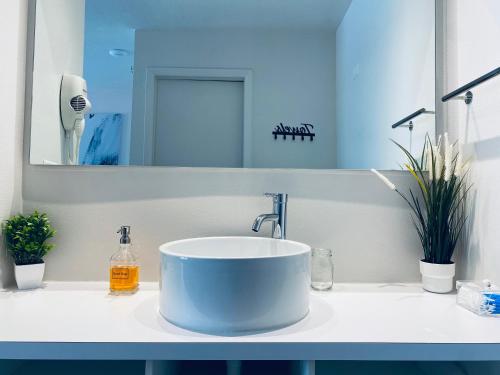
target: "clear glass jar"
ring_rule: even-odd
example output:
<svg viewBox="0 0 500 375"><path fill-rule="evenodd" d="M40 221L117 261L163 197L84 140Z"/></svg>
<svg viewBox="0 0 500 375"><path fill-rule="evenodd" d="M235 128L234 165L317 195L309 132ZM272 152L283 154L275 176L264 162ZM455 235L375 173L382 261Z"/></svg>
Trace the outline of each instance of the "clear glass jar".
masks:
<svg viewBox="0 0 500 375"><path fill-rule="evenodd" d="M333 284L333 265L332 250L329 249L313 248L311 254L311 287L316 290L327 290L332 288Z"/></svg>

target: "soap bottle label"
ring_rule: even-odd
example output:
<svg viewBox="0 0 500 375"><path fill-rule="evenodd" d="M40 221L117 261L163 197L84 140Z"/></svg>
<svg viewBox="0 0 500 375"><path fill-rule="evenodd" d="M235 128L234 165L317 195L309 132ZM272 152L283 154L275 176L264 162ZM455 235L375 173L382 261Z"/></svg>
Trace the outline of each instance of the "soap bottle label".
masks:
<svg viewBox="0 0 500 375"><path fill-rule="evenodd" d="M128 267L113 267L111 271L112 273L111 278L114 280L126 280L130 278L130 271Z"/></svg>
<svg viewBox="0 0 500 375"><path fill-rule="evenodd" d="M139 276L139 266L115 266L110 268L110 287L112 291L133 291L138 288Z"/></svg>

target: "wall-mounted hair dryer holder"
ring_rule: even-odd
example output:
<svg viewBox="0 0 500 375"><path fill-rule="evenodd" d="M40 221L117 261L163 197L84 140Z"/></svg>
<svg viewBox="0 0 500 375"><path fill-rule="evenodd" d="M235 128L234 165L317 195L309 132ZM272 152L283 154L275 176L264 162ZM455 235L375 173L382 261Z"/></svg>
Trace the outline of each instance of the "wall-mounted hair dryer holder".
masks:
<svg viewBox="0 0 500 375"><path fill-rule="evenodd" d="M91 104L87 97L88 95L86 81L81 77L74 75L64 74L61 81L60 98L60 108L61 124L65 133L65 137L63 147L64 152L63 161L64 164L75 165L79 164L79 151L81 139L85 128L85 114L91 110Z"/></svg>

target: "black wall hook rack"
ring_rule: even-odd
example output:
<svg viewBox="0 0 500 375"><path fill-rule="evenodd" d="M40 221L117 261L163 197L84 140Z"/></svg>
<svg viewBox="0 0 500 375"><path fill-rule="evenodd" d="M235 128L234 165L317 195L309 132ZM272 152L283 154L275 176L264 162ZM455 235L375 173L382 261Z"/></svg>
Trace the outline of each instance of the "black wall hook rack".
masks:
<svg viewBox="0 0 500 375"><path fill-rule="evenodd" d="M500 74L500 66L490 72L468 83L446 95L442 97L442 103L452 99L463 99L466 104L471 104L473 99L473 94L470 90L475 87L496 76ZM465 96L459 96L464 93L465 93Z"/></svg>
<svg viewBox="0 0 500 375"><path fill-rule="evenodd" d="M275 140L281 135L285 141L287 138L287 136L291 136L294 141L296 137L300 137L303 142L305 138L309 137L312 142L316 134L312 132L314 125L305 123L303 123L299 126L294 127L288 126L283 125L283 123L279 123L281 124L275 127L272 133Z"/></svg>
<svg viewBox="0 0 500 375"><path fill-rule="evenodd" d="M404 126L405 127L409 127L410 131L413 130L413 122L409 120L411 120L421 115L422 114L433 114L436 112L426 110L426 108L422 108L407 116L391 126L394 130L395 128ZM411 122L407 125L404 125L409 121Z"/></svg>

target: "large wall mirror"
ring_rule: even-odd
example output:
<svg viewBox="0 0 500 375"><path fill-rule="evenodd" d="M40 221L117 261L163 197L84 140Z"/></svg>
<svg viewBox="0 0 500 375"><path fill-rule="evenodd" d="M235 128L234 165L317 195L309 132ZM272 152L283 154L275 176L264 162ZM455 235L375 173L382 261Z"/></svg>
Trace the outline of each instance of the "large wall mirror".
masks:
<svg viewBox="0 0 500 375"><path fill-rule="evenodd" d="M392 138L417 154L427 133L434 136L435 127L435 4L433 0L159 0L36 0L35 10L30 162L39 165L123 165L248 168L365 169L398 169L403 159L400 151L390 142ZM400 120L418 111L419 115L393 128Z"/></svg>

